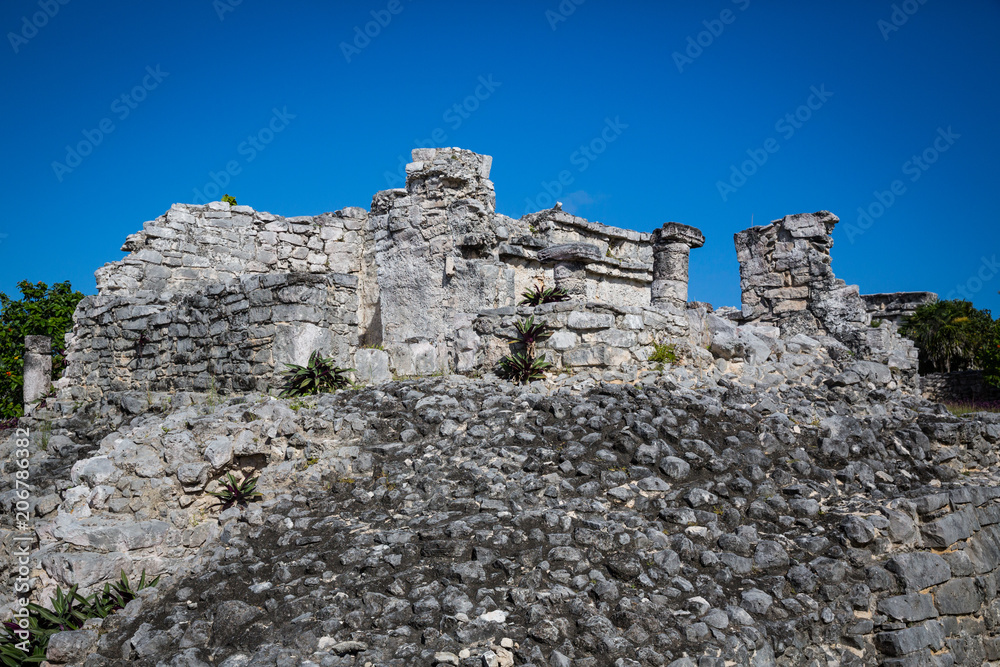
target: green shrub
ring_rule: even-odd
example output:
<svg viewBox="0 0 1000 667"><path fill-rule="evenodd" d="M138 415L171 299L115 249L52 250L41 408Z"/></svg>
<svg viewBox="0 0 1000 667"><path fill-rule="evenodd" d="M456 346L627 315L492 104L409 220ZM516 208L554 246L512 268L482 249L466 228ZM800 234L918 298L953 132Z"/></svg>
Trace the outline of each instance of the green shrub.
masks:
<svg viewBox="0 0 1000 667"><path fill-rule="evenodd" d="M24 339L28 335L44 335L51 337L53 352L52 370L54 379L59 377L65 368L64 345L64 335L72 329L74 309L84 296L80 291L73 291L68 281L48 286L44 283L32 283L24 281L17 284L23 298L15 300L0 292L0 419L17 417L23 414L22 400Z"/></svg>
<svg viewBox="0 0 1000 667"><path fill-rule="evenodd" d="M675 344L670 344L659 342L654 342L654 352L647 358L651 362L660 364L667 363L675 363L678 359L676 352L676 348Z"/></svg>
<svg viewBox="0 0 1000 667"><path fill-rule="evenodd" d="M233 197L227 194L224 194L220 201L228 203L232 206L237 206L237 200Z"/></svg>
<svg viewBox="0 0 1000 667"><path fill-rule="evenodd" d="M302 397L325 392L332 392L350 385L350 381L346 374L355 369L337 367L334 363L332 358L327 358L314 351L311 355L306 366L300 366L292 364L285 364L289 368L281 374L285 382L281 387L280 398Z"/></svg>
<svg viewBox="0 0 1000 667"><path fill-rule="evenodd" d="M87 620L93 618L105 618L116 611L123 609L128 603L136 598L138 591L155 586L159 581L159 576L147 583L144 570L137 588L133 590L123 569L120 580L114 584L105 584L104 590L86 597L77 593L78 585L73 585L65 594L58 587L51 601L51 610L34 603L28 603L28 628L21 628L14 619L4 622L0 630L0 662L7 667L18 667L22 665L36 665L45 660L45 654L50 637L59 632L80 629Z"/></svg>
<svg viewBox="0 0 1000 667"><path fill-rule="evenodd" d="M984 347L995 325L989 311L974 308L971 302L960 300L945 300L919 306L913 315L905 320L900 328L900 332L914 341L920 353L920 372L947 372L977 368Z"/></svg>

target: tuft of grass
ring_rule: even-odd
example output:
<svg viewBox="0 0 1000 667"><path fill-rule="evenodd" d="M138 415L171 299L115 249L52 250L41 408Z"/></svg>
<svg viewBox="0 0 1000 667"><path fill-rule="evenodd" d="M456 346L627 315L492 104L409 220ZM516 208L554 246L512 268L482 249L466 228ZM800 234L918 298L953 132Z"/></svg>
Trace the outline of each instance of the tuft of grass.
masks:
<svg viewBox="0 0 1000 667"><path fill-rule="evenodd" d="M956 402L949 402L943 403L946 407L953 415L960 416L980 412L1000 413L1000 401L958 401Z"/></svg>
<svg viewBox="0 0 1000 667"><path fill-rule="evenodd" d="M217 481L225 488L219 492L208 492L219 499L218 505L224 511L235 505L245 508L249 502L261 500L263 496L255 490L259 477L245 479L241 482L237 482L232 473L228 473L226 477Z"/></svg>

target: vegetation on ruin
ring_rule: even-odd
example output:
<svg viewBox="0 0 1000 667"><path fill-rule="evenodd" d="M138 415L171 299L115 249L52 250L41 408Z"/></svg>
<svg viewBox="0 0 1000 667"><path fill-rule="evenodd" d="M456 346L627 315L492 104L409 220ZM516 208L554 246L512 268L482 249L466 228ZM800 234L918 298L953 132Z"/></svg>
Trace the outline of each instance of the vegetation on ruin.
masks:
<svg viewBox="0 0 1000 667"><path fill-rule="evenodd" d="M120 581L105 585L104 590L86 597L77 593L78 585L73 585L65 594L59 587L50 602L51 609L32 603L28 604L27 628L19 625L16 619L5 621L0 629L0 662L7 667L18 667L22 665L36 665L43 662L50 637L58 632L79 630L88 619L105 618L115 612L123 609L128 603L136 598L139 591L156 586L160 576L147 583L144 569L137 587L133 589L123 569ZM18 635L26 630L27 637Z"/></svg>
<svg viewBox="0 0 1000 667"><path fill-rule="evenodd" d="M675 363L678 359L675 344L670 344L663 342L654 342L654 350L647 360L658 365L656 370L662 370L665 363Z"/></svg>
<svg viewBox="0 0 1000 667"><path fill-rule="evenodd" d="M237 206L237 200L231 196L227 193L228 194L224 194L220 201L228 203L231 206Z"/></svg>
<svg viewBox="0 0 1000 667"><path fill-rule="evenodd" d="M518 337L518 341L524 348L523 352L515 351L501 359L498 364L496 370L497 375L502 378L518 384L524 384L545 378L545 371L552 365L543 359L536 357L536 343L551 337L553 331L543 323L535 322L534 315L518 322L514 326Z"/></svg>
<svg viewBox="0 0 1000 667"><path fill-rule="evenodd" d="M332 357L324 357L314 350L305 366L286 364L289 369L282 373L283 383L280 388L280 398L294 398L335 391L350 386L351 382L347 374L355 370L350 368L341 368L336 366Z"/></svg>
<svg viewBox="0 0 1000 667"><path fill-rule="evenodd" d="M224 511L235 505L241 507L247 507L248 503L262 499L262 495L256 491L256 485L259 477L247 478L238 483L231 472L225 478L219 479L218 483L224 487L221 491L208 493L220 499L216 506L221 506L221 510Z"/></svg>
<svg viewBox="0 0 1000 667"><path fill-rule="evenodd" d="M568 293L563 289L558 287L550 288L546 288L540 284L522 293L522 299L518 305L525 305L536 306L548 303L565 301L569 299Z"/></svg>
<svg viewBox="0 0 1000 667"><path fill-rule="evenodd" d="M72 329L74 309L84 296L81 292L73 290L69 281L54 284L50 287L41 282L35 283L21 281L17 286L23 297L17 301L0 292L0 421L22 416L23 412L22 397L23 393L24 337L30 335L48 335L52 341L52 375L54 379L60 377L65 367L64 335Z"/></svg>

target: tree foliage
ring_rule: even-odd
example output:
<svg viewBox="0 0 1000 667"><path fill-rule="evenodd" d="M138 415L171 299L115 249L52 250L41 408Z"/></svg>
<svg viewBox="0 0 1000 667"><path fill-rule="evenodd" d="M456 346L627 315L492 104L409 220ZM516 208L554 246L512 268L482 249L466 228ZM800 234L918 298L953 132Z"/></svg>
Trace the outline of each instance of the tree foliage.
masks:
<svg viewBox="0 0 1000 667"><path fill-rule="evenodd" d="M945 300L922 305L900 326L900 332L914 341L920 353L921 372L948 372L981 368L986 344L996 327L989 311L976 309L971 302L960 300Z"/></svg>
<svg viewBox="0 0 1000 667"><path fill-rule="evenodd" d="M33 283L23 281L17 284L23 298L15 301L0 291L0 419L20 416L24 410L22 404L24 337L30 335L43 335L51 337L53 352L53 376L58 377L64 369L64 336L72 327L74 310L84 295L78 291L73 291L69 281L54 284L50 287L41 282Z"/></svg>

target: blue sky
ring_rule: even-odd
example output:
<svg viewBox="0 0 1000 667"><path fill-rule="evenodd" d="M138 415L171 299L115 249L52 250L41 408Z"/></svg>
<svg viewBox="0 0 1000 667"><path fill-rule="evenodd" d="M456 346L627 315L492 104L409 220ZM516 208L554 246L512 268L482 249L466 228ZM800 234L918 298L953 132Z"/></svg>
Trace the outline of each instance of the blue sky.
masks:
<svg viewBox="0 0 1000 667"><path fill-rule="evenodd" d="M995 197L999 155L1000 1L832 0L803 3L739 0L610 3L588 0L489 3L413 0L351 2L220 0L85 3L81 0L9 0L0 8L3 139L4 218L0 223L0 291L14 295L17 281L70 281L87 294L95 291L93 271L123 255L118 249L126 236L177 203L216 193L212 176L242 203L285 216L315 214L354 205L367 208L375 191L399 185L400 168L416 145L458 146L493 156L498 211L516 217L557 200L589 220L646 231L673 220L702 228L708 243L692 253L690 297L719 305L739 305L739 277L732 237L739 230L793 213L831 210L842 218L834 234L833 269L864 292L923 290L968 299L1000 316L1000 235Z"/></svg>

